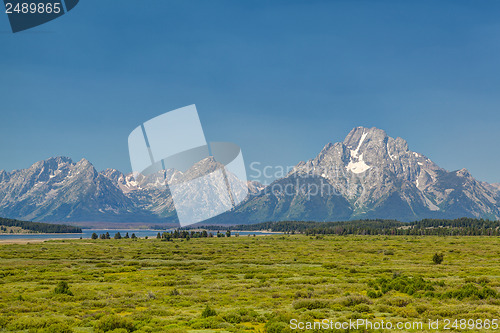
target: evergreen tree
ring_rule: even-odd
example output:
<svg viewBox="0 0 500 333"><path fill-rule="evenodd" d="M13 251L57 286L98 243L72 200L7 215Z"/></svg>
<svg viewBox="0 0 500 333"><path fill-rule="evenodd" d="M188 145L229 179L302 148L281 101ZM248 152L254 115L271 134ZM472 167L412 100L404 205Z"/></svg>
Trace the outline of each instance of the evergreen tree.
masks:
<svg viewBox="0 0 500 333"><path fill-rule="evenodd" d="M14 219L0 218L0 225L2 225L4 229L2 230L7 231L7 227L19 227L23 229L32 231L36 232L53 233L82 233L82 229L78 227L71 226L59 224L53 224L37 222L33 222L17 220Z"/></svg>
<svg viewBox="0 0 500 333"><path fill-rule="evenodd" d="M444 258L444 254L440 253L435 253L433 257L433 262L437 265L442 263Z"/></svg>
<svg viewBox="0 0 500 333"><path fill-rule="evenodd" d="M54 290L54 293L57 294L64 294L68 295L73 296L73 294L69 288L68 284L64 281L60 281Z"/></svg>

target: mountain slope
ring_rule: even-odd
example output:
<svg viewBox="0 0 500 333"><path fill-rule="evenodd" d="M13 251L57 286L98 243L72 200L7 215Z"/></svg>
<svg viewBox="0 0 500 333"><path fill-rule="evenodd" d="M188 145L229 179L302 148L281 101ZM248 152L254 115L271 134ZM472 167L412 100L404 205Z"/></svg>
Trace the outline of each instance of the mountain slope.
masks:
<svg viewBox="0 0 500 333"><path fill-rule="evenodd" d="M441 168L425 156L410 150L406 141L400 138L391 138L382 129L358 127L352 130L342 143L327 144L316 158L299 164L284 178L271 183L266 190L258 195L250 198L235 210L213 219L209 223L252 223L264 221L297 220L336 221L348 219L371 218L396 219L406 221L428 218L447 218L470 217L496 219L500 218L499 197L499 186L476 181L466 169L450 172ZM327 190L334 187L335 191Z"/></svg>
<svg viewBox="0 0 500 333"><path fill-rule="evenodd" d="M27 220L56 222L63 221L136 221L155 217L138 209L131 200L106 177L98 173L92 165L84 159L74 164L70 158L58 157L35 163L28 169L14 171L10 173L2 172L0 181L0 212L3 216Z"/></svg>
<svg viewBox="0 0 500 333"><path fill-rule="evenodd" d="M197 163L183 173L176 170L163 170L147 176L138 175L135 179L132 174L125 175L118 170L108 169L98 173L90 162L84 159L76 163L66 157L56 157L33 164L30 168L11 172L0 171L0 216L26 220L50 222L120 222L125 223L134 222L178 224L178 221L173 200L167 184L171 182L178 182L186 194L178 204L187 205L203 200L204 193L184 182L214 171L224 166L210 157ZM249 191L255 193L263 188L258 182L248 182ZM226 190L225 182L214 188L218 191ZM229 181L234 185L238 182L228 172ZM243 183L239 188L243 189Z"/></svg>
<svg viewBox="0 0 500 333"><path fill-rule="evenodd" d="M500 184L490 184L478 181L465 169L454 171L444 170L422 154L410 150L406 141L400 138L391 138L382 129L358 127L352 130L343 142L327 144L314 159L297 164L289 174L266 187L256 182L247 182L250 194L238 207L203 223L222 224L240 224L267 221L298 220L329 221L372 218L395 219L407 221L429 218L445 218L450 219L462 217L500 219ZM173 200L167 185L172 181L181 184L184 193L181 204L189 205L191 201L202 200L205 194L183 181L198 178L223 166L210 157L197 163L184 173L176 170L163 170L151 175L134 177L110 168L98 173L90 162L84 159L76 163L65 157L56 157L33 164L30 168L11 172L0 171L0 216L19 219L50 222L109 221L124 222L177 223L177 216ZM214 186L216 192L226 190L225 183ZM228 181L233 182L232 174L228 174Z"/></svg>

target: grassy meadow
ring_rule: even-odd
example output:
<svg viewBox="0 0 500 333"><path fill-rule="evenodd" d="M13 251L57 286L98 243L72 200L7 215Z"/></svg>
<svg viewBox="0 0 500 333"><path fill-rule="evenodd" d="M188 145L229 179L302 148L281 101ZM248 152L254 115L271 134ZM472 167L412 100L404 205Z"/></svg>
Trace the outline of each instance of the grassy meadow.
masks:
<svg viewBox="0 0 500 333"><path fill-rule="evenodd" d="M290 319L309 322L325 319L345 321L363 318L376 321L404 322L444 319L489 320L500 319L500 237L336 236L310 237L303 235L274 235L255 237L205 238L179 239L164 241L158 239L62 240L23 244L0 244L0 331L17 332L168 332L288 332ZM433 257L437 252L444 255L442 264L434 264ZM490 332L499 330L475 328L469 332ZM355 332L364 330L340 330L340 332ZM406 331L432 332L426 329ZM465 331L452 328L448 331Z"/></svg>

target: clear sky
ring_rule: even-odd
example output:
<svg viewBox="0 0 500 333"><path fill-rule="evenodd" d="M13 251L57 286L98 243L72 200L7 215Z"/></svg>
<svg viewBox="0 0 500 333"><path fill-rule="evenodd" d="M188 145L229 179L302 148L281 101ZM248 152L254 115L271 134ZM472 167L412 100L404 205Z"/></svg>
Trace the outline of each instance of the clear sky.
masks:
<svg viewBox="0 0 500 333"><path fill-rule="evenodd" d="M500 1L352 1L269 1L105 0L82 0L78 6L66 15L40 27L12 35L6 14L0 13L0 115L0 169L26 168L36 161L63 154L77 160L86 157L100 170L110 167L130 172L127 143L128 134L143 121L176 108L196 103L208 141L229 141L241 145L247 165L256 160L264 165L291 165L312 158L329 142L341 141L354 126L380 127L392 135L405 138L413 150L424 154L446 169L453 170L468 168L477 179L500 183Z"/></svg>

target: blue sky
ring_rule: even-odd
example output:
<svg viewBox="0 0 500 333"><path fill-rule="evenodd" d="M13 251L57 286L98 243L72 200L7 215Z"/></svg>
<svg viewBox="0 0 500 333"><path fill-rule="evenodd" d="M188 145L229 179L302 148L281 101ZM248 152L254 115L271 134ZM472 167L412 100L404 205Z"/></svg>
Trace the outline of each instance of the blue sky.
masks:
<svg viewBox="0 0 500 333"><path fill-rule="evenodd" d="M83 0L73 11L54 21L29 31L12 34L5 14L0 15L1 62L0 67L0 154L0 169L9 170L28 167L34 162L53 156L65 155L75 159L88 158L99 170L110 167L129 173L127 135L142 122L176 108L196 103L208 141L229 141L241 145L247 165L254 161L270 165L291 165L314 157L326 143L341 141L354 126L380 127L393 137L400 136L408 141L411 149L424 154L446 169L468 168L477 179L500 183L500 112L500 3L496 1L221 1L173 1Z"/></svg>

